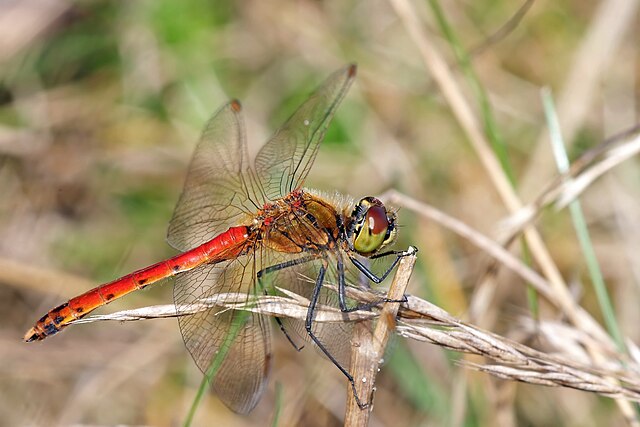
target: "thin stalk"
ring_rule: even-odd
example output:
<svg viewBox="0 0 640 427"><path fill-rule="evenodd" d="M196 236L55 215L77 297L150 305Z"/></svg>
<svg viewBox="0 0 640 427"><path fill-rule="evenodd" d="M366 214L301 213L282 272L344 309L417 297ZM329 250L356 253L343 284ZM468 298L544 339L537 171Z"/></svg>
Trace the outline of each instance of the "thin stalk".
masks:
<svg viewBox="0 0 640 427"><path fill-rule="evenodd" d="M487 94L474 69L469 54L460 42L454 31L453 27L450 25L437 0L430 0L429 3L442 33L449 43L455 55L459 65L472 89L473 90L480 105L480 111L482 115L482 121L485 132L504 172L512 185L515 183L515 180L512 167L509 160L506 145L498 130L498 126L494 118L491 106Z"/></svg>
<svg viewBox="0 0 640 427"><path fill-rule="evenodd" d="M369 406L363 409L359 407L352 391L348 392L345 420L345 426L354 426L363 427L368 425L369 418L373 404L373 395L375 391L375 381L384 352L389 338L395 329L396 318L401 302L387 302L383 306L373 333L369 330L369 322L359 322L355 330L352 349L350 370L354 378L357 392L363 402L368 402ZM405 291L415 264L417 250L411 246L408 251L410 255L403 257L398 264L397 270L387 296L390 301L399 301L405 298Z"/></svg>
<svg viewBox="0 0 640 427"><path fill-rule="evenodd" d="M596 296L608 331L615 342L620 352L626 352L624 340L617 321L612 303L607 290L595 251L592 244L580 202L577 198L568 205L574 227L584 256ZM570 167L552 97L549 89L543 89L542 94L545 115L549 129L554 156L560 173L567 174Z"/></svg>
<svg viewBox="0 0 640 427"><path fill-rule="evenodd" d="M225 358L232 344L245 324L250 314L250 311L238 310L236 321L231 327L224 341L220 347L219 351L213 359L209 368L205 374L196 394L183 425L185 427L190 427L198 407L201 402L213 379L217 373Z"/></svg>

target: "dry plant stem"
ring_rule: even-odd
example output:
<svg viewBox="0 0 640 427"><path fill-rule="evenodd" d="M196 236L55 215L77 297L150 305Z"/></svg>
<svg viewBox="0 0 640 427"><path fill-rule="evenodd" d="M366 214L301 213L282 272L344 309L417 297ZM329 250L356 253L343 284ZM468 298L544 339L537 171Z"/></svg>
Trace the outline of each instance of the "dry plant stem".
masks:
<svg viewBox="0 0 640 427"><path fill-rule="evenodd" d="M430 342L451 350L488 357L500 364L496 365L466 365L505 379L549 386L562 386L596 393L613 398L640 401L640 379L637 374L638 366L628 366L622 371L615 371L608 369L580 364L570 359L549 355L458 320L437 306L413 296L409 296L399 313L397 331L403 337ZM617 360L606 361L622 367Z"/></svg>
<svg viewBox="0 0 640 427"><path fill-rule="evenodd" d="M407 302L400 305L396 330L400 335L410 339L429 342L447 349L491 358L497 364L474 367L501 378L541 385L568 387L599 394L616 399L622 398L640 401L640 367L631 360L625 366L614 356L618 355L612 349L609 353L613 358L604 360L598 365L586 365L575 362L571 355L563 357L549 355L463 322L442 309L422 299L407 294ZM304 320L308 303L304 298L260 296L254 301L246 302L246 294L221 294L211 301L191 306L178 307L179 315L189 314L196 310L207 310L213 305L236 309L251 309L266 315L282 317L289 316ZM318 305L316 321L331 322L355 321L361 323L379 315L369 311L355 311L344 318L339 309ZM136 312L146 311L143 316L137 318L132 315L133 310L102 316L92 316L73 323L83 323L100 320L140 320L156 317L153 312L157 307L147 307ZM347 287L348 297L363 303L379 301L381 295ZM159 317L176 316L175 311L167 310L166 306L160 306ZM365 343L373 349L377 346L383 348L373 336ZM383 335L389 332L390 321L377 322L383 328L387 328L387 332L373 332ZM607 353L606 348L600 348L603 354ZM616 371L605 367L616 366ZM392 308L396 303L388 303Z"/></svg>
<svg viewBox="0 0 640 427"><path fill-rule="evenodd" d="M69 9L73 7L72 3L55 1L49 2L38 2L35 9L34 4L27 2L17 2L10 4L8 8L4 7L3 13L0 17L0 40L2 40L0 47L0 62L5 62L21 52L40 34L44 33L49 27L54 26L60 17ZM17 22L21 23L17 25L10 25Z"/></svg>
<svg viewBox="0 0 640 427"><path fill-rule="evenodd" d="M562 209L575 199L597 179L607 172L623 162L640 153L640 124L630 130L634 131L621 143L613 145L606 141L593 149L586 152L572 163L568 173L557 177L549 183L535 200L505 220L509 234L505 240L509 241L519 235L526 224L535 220L545 207L554 204L556 209Z"/></svg>
<svg viewBox="0 0 640 427"><path fill-rule="evenodd" d="M426 66L441 90L452 111L479 157L497 191L511 214L522 208L522 204L508 180L483 133L482 127L438 50L432 44L419 19L416 11L408 0L390 0L390 1L419 51ZM534 259L551 283L555 298L572 324L589 335L594 322L582 323L584 316L580 315L579 307L572 298L567 286L537 230L532 225L524 229L524 236ZM633 410L627 401L616 402L629 421L633 418ZM598 348L588 347L588 353L597 363L603 357Z"/></svg>
<svg viewBox="0 0 640 427"><path fill-rule="evenodd" d="M370 322L358 322L355 328L351 343L352 347L351 358L350 371L354 378L356 391L363 402L370 403L368 407L361 409L358 405L350 386L347 390L347 398L346 411L344 419L344 425L352 427L357 426L367 426L373 406L374 383L371 379L370 369L373 365L378 366L378 363L373 360L376 354L373 335L370 326ZM380 318L378 323L386 323L385 319Z"/></svg>
<svg viewBox="0 0 640 427"><path fill-rule="evenodd" d="M393 189L380 196L380 199L393 205L411 210L421 216L434 222L466 239L488 254L495 259L500 261L504 266L534 286L538 292L550 299L553 303L553 297L551 288L548 282L536 272L527 266L520 260L505 249L498 243L459 220L450 216L443 212L425 203L416 200L404 194L398 192Z"/></svg>
<svg viewBox="0 0 640 427"><path fill-rule="evenodd" d="M511 213L515 212L522 208L522 204L515 193L484 135L482 128L471 107L463 95L445 62L430 41L417 18L418 15L407 0L390 0L407 28L407 30L421 53L423 60L439 87L474 149L478 155L499 195ZM538 232L532 227L526 227L525 235L533 256L542 269L552 285L556 297L564 312L577 326L580 320L577 315L577 307L568 291L565 283L546 248Z"/></svg>
<svg viewBox="0 0 640 427"><path fill-rule="evenodd" d="M395 331L396 317L400 306L400 302L387 302L383 306L372 335L369 322L358 322L352 341L351 363L350 370L355 382L357 394L365 402L369 402L369 406L363 409L359 407L353 394L349 391L347 395L347 404L345 418L345 426L364 426L368 425L370 414L373 408L373 400L375 389L375 381L386 346L390 336ZM400 261L395 275L387 296L388 300L399 301L405 297L405 291L410 279L416 260L416 252L410 247L410 255L403 257Z"/></svg>
<svg viewBox="0 0 640 427"><path fill-rule="evenodd" d="M22 290L31 289L46 294L56 294L56 290L72 293L80 293L85 290L94 286L94 283L88 280L82 279L75 275L65 273L50 269L38 267L25 263L5 258L0 258L0 280L6 284Z"/></svg>
<svg viewBox="0 0 640 427"><path fill-rule="evenodd" d="M392 190L381 196L381 200L388 201L392 204L409 209L424 217L437 223L463 237L484 251L530 284L552 304L561 309L562 308L554 294L549 282L505 249L498 243L460 221L424 203L415 200L401 193ZM592 319L588 313L578 306L577 315L584 325L589 325L590 334L608 348L613 348L613 343L599 324Z"/></svg>
<svg viewBox="0 0 640 427"><path fill-rule="evenodd" d="M529 282L552 303L561 308L546 281L497 244L464 224L422 203L416 201L405 195L392 191L385 195L397 205L413 210L417 213L441 224L468 239L489 253L506 266ZM598 323L581 307L577 305L576 316L583 322L575 328L586 332L587 336L592 336L597 344L591 342L583 343L596 363L600 364L604 362L606 352L615 352L615 347L610 338ZM618 402L626 416L630 408L627 402ZM627 418L632 425L633 415L628 415ZM607 396L614 396L612 392ZM585 386L585 390L589 389Z"/></svg>
<svg viewBox="0 0 640 427"><path fill-rule="evenodd" d="M69 325L92 323L98 321L136 321L160 318L179 317L193 314L207 310L213 306L224 307L228 309L252 311L264 315L278 317L287 317L305 320L309 302L306 298L297 295L288 297L274 296L261 296L248 300L246 293L226 293L216 295L211 300L204 299L197 303L178 305L171 304L150 306L131 310L125 310L103 315L92 315L73 321ZM313 320L318 323L353 322L374 319L378 314L368 311L356 311L344 313L337 308L323 305L319 305Z"/></svg>
<svg viewBox="0 0 640 427"><path fill-rule="evenodd" d="M576 49L571 66L557 97L557 106L558 116L562 118L562 132L569 149L576 140L575 136L591 112L591 109L598 101L603 80L607 78L608 68L626 36L633 37L633 29L637 24L637 11L640 6L639 0L601 0L592 15L593 17L585 34ZM524 175L521 188L526 192L532 188L536 188L541 179L547 179L555 173L551 153L547 129L544 129L536 144L536 151L532 153L529 168ZM629 89L633 92L633 83L629 82Z"/></svg>

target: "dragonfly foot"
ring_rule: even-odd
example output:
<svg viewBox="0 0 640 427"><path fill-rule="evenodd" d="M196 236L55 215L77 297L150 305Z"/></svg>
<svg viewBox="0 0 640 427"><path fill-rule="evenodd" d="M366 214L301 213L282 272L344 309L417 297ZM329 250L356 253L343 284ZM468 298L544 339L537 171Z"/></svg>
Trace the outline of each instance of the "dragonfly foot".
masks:
<svg viewBox="0 0 640 427"><path fill-rule="evenodd" d="M414 255L419 251L418 248L412 245L408 247L408 249L400 254L401 257Z"/></svg>
<svg viewBox="0 0 640 427"><path fill-rule="evenodd" d="M360 399L357 392L355 385L355 384L352 379L350 381L352 388L353 395L355 399L356 403L361 410L364 410L370 407L370 402L363 403Z"/></svg>
<svg viewBox="0 0 640 427"><path fill-rule="evenodd" d="M385 303L404 303L408 302L408 298L406 294L401 298L399 299L384 298L382 301Z"/></svg>

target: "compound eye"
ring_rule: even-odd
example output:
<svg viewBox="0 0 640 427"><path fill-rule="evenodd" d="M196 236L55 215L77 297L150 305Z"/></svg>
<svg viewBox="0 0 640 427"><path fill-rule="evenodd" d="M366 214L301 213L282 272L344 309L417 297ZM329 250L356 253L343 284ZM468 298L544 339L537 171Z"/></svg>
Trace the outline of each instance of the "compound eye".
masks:
<svg viewBox="0 0 640 427"><path fill-rule="evenodd" d="M369 207L364 217L361 225L354 240L354 249L361 254L369 254L375 252L382 247L386 237L389 224L386 211L384 207L375 205Z"/></svg>

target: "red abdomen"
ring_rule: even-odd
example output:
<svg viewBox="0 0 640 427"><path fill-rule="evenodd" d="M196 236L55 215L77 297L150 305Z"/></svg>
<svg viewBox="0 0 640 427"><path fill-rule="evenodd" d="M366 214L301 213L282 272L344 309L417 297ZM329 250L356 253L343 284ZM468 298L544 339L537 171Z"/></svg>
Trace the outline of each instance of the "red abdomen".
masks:
<svg viewBox="0 0 640 427"><path fill-rule="evenodd" d="M25 335L24 339L28 342L40 340L56 333L73 321L83 317L92 311L131 292L145 287L166 278L194 268L205 263L216 263L233 258L241 254L248 239L249 228L244 226L230 228L213 239L193 249L168 259L129 274L111 282L99 286L51 310L40 319Z"/></svg>

